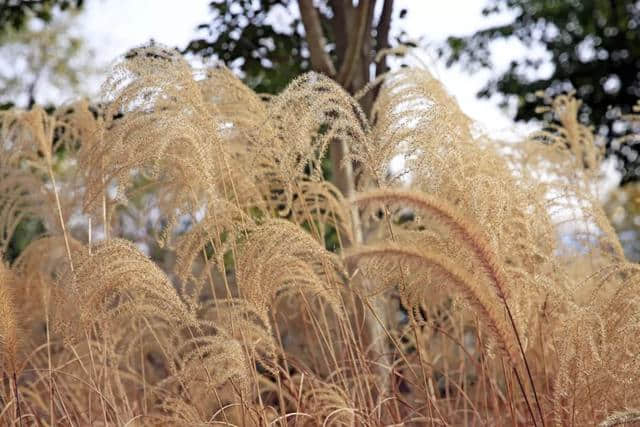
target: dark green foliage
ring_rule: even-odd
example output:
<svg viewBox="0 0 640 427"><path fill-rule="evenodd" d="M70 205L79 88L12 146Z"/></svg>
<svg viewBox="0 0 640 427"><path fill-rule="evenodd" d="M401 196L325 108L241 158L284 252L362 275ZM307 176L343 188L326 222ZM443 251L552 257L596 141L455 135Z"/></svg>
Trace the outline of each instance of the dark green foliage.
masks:
<svg viewBox="0 0 640 427"><path fill-rule="evenodd" d="M450 37L440 52L446 58L449 65L458 62L472 71L479 66L490 67L489 44L495 40L516 38L528 46L539 42L549 51L554 69L550 76L541 76L537 72L544 62L527 57L511 63L508 70L489 82L478 95L485 98L495 93L518 96L517 120L527 120L536 116L535 107L541 102L533 94L538 91L544 91L545 95L554 96L561 93L575 90L577 97L584 101L581 121L596 124L598 133L612 138L626 132L624 126L614 125L621 115L629 112L640 96L640 3L636 0L491 0L482 13L488 16L509 11L516 13L513 23L488 28L466 37ZM630 170L636 167L632 164L637 156L622 156L625 169Z"/></svg>
<svg viewBox="0 0 640 427"><path fill-rule="evenodd" d="M41 220L37 218L28 218L19 223L15 231L7 249L7 253L3 255L7 261L11 262L17 258L20 254L31 242L45 233L45 228Z"/></svg>
<svg viewBox="0 0 640 427"><path fill-rule="evenodd" d="M21 30L26 24L31 16L42 21L47 22L51 21L55 9L64 11L71 7L78 8L82 7L84 0L0 0L0 36L10 29L17 30Z"/></svg>
<svg viewBox="0 0 640 427"><path fill-rule="evenodd" d="M197 27L204 35L191 41L182 52L205 57L217 57L233 68L241 70L244 74L243 80L258 93L278 93L294 78L312 68L303 24L298 10L297 0L215 0L210 2L211 20ZM339 0L324 0L316 3L328 54L337 70L342 65L349 37L353 37L355 29L344 21L345 9L354 14L356 9L350 2ZM383 26L385 30L379 41L377 26L383 17L371 15L368 28L371 42L367 46L371 51L367 56L367 63L373 63L377 52L396 43L411 45L404 30L400 30L393 44L388 38L388 27ZM386 6L391 13L393 1L379 1ZM401 9L398 16L401 21L406 15L406 9ZM387 69L383 66L376 71L376 75Z"/></svg>
<svg viewBox="0 0 640 427"><path fill-rule="evenodd" d="M249 0L232 1L218 0L210 3L212 18L211 22L200 25L199 30L207 32L207 36L191 41L184 51L206 57L216 56L231 66L237 66L244 72L247 83L259 92L276 93L283 89L289 81L310 68L309 60L301 54L306 45L301 29L302 25L299 16L295 16L286 29L277 29L266 19L276 8L288 14L287 9L293 0L262 0L258 2Z"/></svg>

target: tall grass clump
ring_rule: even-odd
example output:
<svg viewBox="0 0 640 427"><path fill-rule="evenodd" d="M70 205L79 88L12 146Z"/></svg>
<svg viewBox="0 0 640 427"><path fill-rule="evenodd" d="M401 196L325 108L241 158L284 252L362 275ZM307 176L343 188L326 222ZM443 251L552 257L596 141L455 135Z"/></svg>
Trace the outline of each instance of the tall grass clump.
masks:
<svg viewBox="0 0 640 427"><path fill-rule="evenodd" d="M640 420L640 268L627 260L599 200L598 187L603 152L591 129L577 120L580 103L569 93L545 104L554 119L521 142L506 143L480 131L426 70L409 68L387 73L378 83L371 113L364 113L357 100L329 78L312 72L300 76L277 96L258 95L223 67L195 71L176 51L155 45L127 51L108 76L98 100L73 102L50 113L38 108L0 112L0 252L0 366L3 376L0 418L5 425L539 425L624 425ZM327 171L336 141L348 149L344 161L331 167L351 169L350 182L334 182ZM32 224L29 245L15 249L26 224ZM638 138L630 134L617 144L630 144Z"/></svg>

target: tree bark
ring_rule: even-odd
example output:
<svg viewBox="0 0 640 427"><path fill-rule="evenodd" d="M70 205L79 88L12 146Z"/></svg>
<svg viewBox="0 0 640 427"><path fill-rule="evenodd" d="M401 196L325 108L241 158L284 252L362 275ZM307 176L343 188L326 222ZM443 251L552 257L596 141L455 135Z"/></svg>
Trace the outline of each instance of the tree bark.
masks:
<svg viewBox="0 0 640 427"><path fill-rule="evenodd" d="M298 0L300 12L306 34L306 39L309 46L312 68L316 71L320 72L329 76L334 76L336 72L333 64L328 54L325 49L326 43L322 30L322 28L318 13L313 4L312 0Z"/></svg>
<svg viewBox="0 0 640 427"><path fill-rule="evenodd" d="M358 57L357 68L356 72L352 80L350 88L351 93L355 93L361 89L372 80L371 71L371 66L374 60L372 30L374 15L374 1L370 6L367 11L366 23L364 31L364 35L360 49L357 53ZM373 94L370 90L367 94L360 99L360 104L368 118L370 114L374 99Z"/></svg>
<svg viewBox="0 0 640 427"><path fill-rule="evenodd" d="M384 0L383 8L377 25L376 38L376 51L380 52L390 47L389 42L389 34L391 21L392 17L394 0ZM388 67L386 59L384 57L376 61L376 66L375 77L376 77L388 71Z"/></svg>
<svg viewBox="0 0 640 427"><path fill-rule="evenodd" d="M344 62L345 55L349 40L349 31L347 31L351 22L353 12L353 8L350 2L346 2L343 0L330 0L330 5L334 16L333 17L330 22L334 37L336 54L337 59L336 68L339 69Z"/></svg>
<svg viewBox="0 0 640 427"><path fill-rule="evenodd" d="M358 61L365 40L367 30L370 26L369 17L372 12L373 6L371 0L360 0L356 15L355 39L349 41L345 54L345 59L338 73L337 80L343 87L348 88L350 87L356 70Z"/></svg>

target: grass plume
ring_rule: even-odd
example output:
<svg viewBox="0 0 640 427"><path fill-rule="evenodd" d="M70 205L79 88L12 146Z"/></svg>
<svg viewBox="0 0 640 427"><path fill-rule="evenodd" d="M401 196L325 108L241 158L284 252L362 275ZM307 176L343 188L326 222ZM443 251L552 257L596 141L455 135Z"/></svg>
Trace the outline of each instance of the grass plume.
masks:
<svg viewBox="0 0 640 427"><path fill-rule="evenodd" d="M0 341L2 372L0 423L37 422L41 425L486 425L619 425L636 422L640 398L640 268L628 261L600 202L596 185L604 154L591 128L576 120L580 102L570 93L547 102L551 120L524 140L508 144L478 130L437 80L425 70L410 67L389 73L375 82L376 99L369 115L334 80L314 72L300 76L278 95L257 94L225 67L195 69L175 50L152 44L123 54L106 79L99 100L81 100L48 112L37 106L29 111L13 110L0 113L0 251L7 260L0 265ZM336 149L345 150L345 162L327 167ZM638 136L630 133L617 143L633 143ZM17 239L37 223L26 243Z"/></svg>

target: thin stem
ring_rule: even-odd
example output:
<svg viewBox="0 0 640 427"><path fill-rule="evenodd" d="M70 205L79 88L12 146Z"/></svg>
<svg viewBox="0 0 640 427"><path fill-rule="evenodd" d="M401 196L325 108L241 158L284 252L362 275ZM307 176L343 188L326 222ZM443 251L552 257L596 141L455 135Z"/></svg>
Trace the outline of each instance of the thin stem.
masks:
<svg viewBox="0 0 640 427"><path fill-rule="evenodd" d="M515 334L522 357L524 362L528 377L530 384L531 382L532 389L536 403L537 409L540 415L543 427L545 426L544 416L541 407L536 391L535 385L533 379L521 340L519 334L509 307L505 299L504 304L511 324ZM535 424L535 418L532 413L532 417ZM525 394L525 398L527 401L528 406L529 404L528 400ZM524 388L521 392L525 393ZM519 383L520 381L519 377L518 379ZM515 371L515 365L514 368Z"/></svg>
<svg viewBox="0 0 640 427"><path fill-rule="evenodd" d="M19 421L20 426L22 427L22 419L20 402L18 389L18 385L16 372L14 367L13 372L13 376L14 390L16 402L16 405L17 417Z"/></svg>
<svg viewBox="0 0 640 427"><path fill-rule="evenodd" d="M59 220L65 244L68 259L70 268L73 273L74 270L73 262L71 253L69 240L63 215L56 182L54 174L52 168L51 163L48 163L48 171L51 182L53 186L54 193Z"/></svg>

